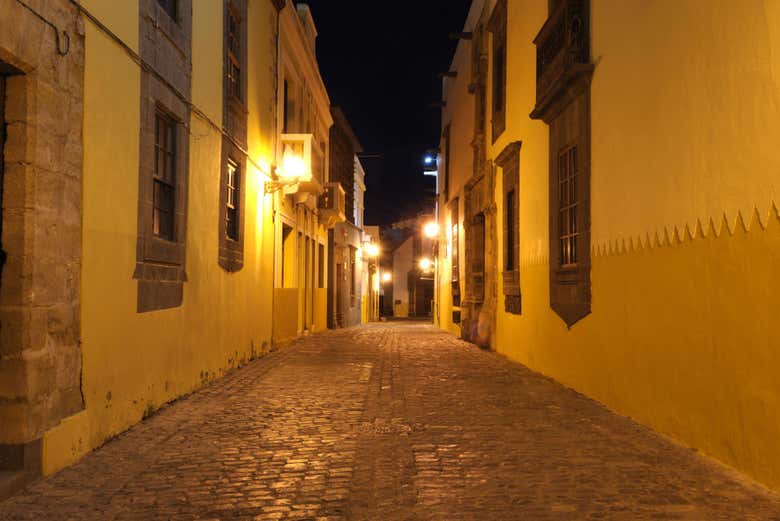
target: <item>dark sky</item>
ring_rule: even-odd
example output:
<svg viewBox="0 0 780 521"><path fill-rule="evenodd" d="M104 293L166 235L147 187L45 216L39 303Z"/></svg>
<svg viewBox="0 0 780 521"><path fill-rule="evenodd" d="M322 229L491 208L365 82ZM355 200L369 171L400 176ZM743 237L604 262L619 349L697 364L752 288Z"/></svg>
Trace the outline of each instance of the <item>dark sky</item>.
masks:
<svg viewBox="0 0 780 521"><path fill-rule="evenodd" d="M318 61L332 104L340 106L348 118L366 153L382 155L381 159L363 159L367 173L366 224L385 224L418 214L422 203L420 196L433 192L434 178L422 176L422 156L427 149L438 147L440 131L440 110L427 106L441 99L441 81L436 75L448 69L457 42L449 39L450 32L461 32L471 0L308 0L318 31Z"/></svg>

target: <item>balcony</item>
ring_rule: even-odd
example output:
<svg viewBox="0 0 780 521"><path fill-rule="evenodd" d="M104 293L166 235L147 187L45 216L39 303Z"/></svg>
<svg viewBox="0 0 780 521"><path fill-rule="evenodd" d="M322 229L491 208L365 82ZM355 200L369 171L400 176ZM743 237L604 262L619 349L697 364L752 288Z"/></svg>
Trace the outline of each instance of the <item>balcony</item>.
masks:
<svg viewBox="0 0 780 521"><path fill-rule="evenodd" d="M277 172L281 179L290 178L298 179L296 183L291 184L284 189L284 194L299 194L300 196L319 195L323 190L325 167L325 158L324 153L316 141L313 134L280 134L282 163Z"/></svg>
<svg viewBox="0 0 780 521"><path fill-rule="evenodd" d="M589 0L561 0L549 15L547 20L534 40L537 49L536 72L537 78L536 105L530 117L534 119L542 119L547 122L554 117L561 102L570 97L567 93L576 95L577 91L589 83L594 67L590 62L589 7Z"/></svg>
<svg viewBox="0 0 780 521"><path fill-rule="evenodd" d="M320 216L320 222L328 228L330 228L339 222L343 222L346 220L345 211L345 193L340 183L328 183L325 187L324 193L320 196L318 205Z"/></svg>

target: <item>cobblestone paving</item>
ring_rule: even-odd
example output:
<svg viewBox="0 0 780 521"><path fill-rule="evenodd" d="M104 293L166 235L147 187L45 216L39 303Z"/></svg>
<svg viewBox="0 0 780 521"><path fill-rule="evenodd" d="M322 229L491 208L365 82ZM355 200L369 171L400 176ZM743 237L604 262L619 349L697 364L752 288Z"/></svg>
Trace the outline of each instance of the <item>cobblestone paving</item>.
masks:
<svg viewBox="0 0 780 521"><path fill-rule="evenodd" d="M317 520L631 520L727 521L780 519L780 498L720 467L536 373L424 325L396 324L372 326L312 336L255 362L167 408L60 473L32 484L26 491L0 505L1 520Z"/></svg>

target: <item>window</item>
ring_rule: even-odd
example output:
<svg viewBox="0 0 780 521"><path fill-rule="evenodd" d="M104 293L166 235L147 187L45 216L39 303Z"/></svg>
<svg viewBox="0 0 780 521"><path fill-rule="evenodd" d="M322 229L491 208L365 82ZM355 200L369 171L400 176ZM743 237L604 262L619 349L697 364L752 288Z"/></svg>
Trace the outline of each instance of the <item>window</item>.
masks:
<svg viewBox="0 0 780 521"><path fill-rule="evenodd" d="M560 250L559 251L559 263L561 267L576 266L578 259L577 243L578 231L577 222L578 202L576 193L577 177L577 147L573 146L565 150L559 155L558 166L558 183L559 193L558 202L559 206L558 213Z"/></svg>
<svg viewBox="0 0 780 521"><path fill-rule="evenodd" d="M354 299L356 295L357 279L357 271L356 267L357 253L357 249L352 246L349 247L350 257L350 266L351 270L350 285L350 296Z"/></svg>
<svg viewBox="0 0 780 521"><path fill-rule="evenodd" d="M227 173L226 196L227 200L226 205L226 233L228 238L234 241L239 239L239 223L238 219L239 215L240 193L240 171L238 166L233 160L228 160L227 169Z"/></svg>
<svg viewBox="0 0 780 521"><path fill-rule="evenodd" d="M223 21L223 126L225 134L222 140L222 164L219 189L218 254L218 264L228 272L235 272L243 269L244 251L244 204L246 176L247 112L244 106L246 50L246 27L247 5L246 0L224 0Z"/></svg>
<svg viewBox="0 0 780 521"><path fill-rule="evenodd" d="M591 124L590 83L595 66L590 60L590 0L550 0L548 18L534 41L537 53L536 76L536 103L531 115L531 119L542 119L549 127L549 212L550 306L570 328L591 312L590 205L590 146Z"/></svg>
<svg viewBox="0 0 780 521"><path fill-rule="evenodd" d="M176 178L175 174L176 162L176 122L158 109L156 114L155 139L155 162L153 196L153 232L155 236L171 241L175 241L175 226L174 222L175 214Z"/></svg>
<svg viewBox="0 0 780 521"><path fill-rule="evenodd" d="M318 244L318 288L325 288L325 248L323 244Z"/></svg>
<svg viewBox="0 0 780 521"><path fill-rule="evenodd" d="M177 0L157 0L158 3L171 19L176 20L177 16Z"/></svg>
<svg viewBox="0 0 780 521"><path fill-rule="evenodd" d="M244 205L246 157L240 149L224 135L222 142L222 169L220 179L220 187L219 198L220 210L218 255L218 262L221 267L230 272L238 271L243 268L244 220Z"/></svg>
<svg viewBox="0 0 780 521"><path fill-rule="evenodd" d="M137 281L137 313L143 313L178 307L182 305L186 280L186 241L189 164L189 141L190 107L185 100L191 98L192 28L192 0L150 0L138 2L139 32L142 43L138 50L142 61L156 64L157 74L142 69L140 78L139 121L138 204L135 267L132 277Z"/></svg>
<svg viewBox="0 0 780 521"><path fill-rule="evenodd" d="M286 224L282 224L281 273L281 287L286 288L290 288L295 287L295 245L293 228Z"/></svg>
<svg viewBox="0 0 780 521"><path fill-rule="evenodd" d="M491 17L490 24L490 30L492 34L492 140L494 144L505 128L506 98L506 72L507 62L506 58L507 38L507 5L506 0L499 0Z"/></svg>
<svg viewBox="0 0 780 521"><path fill-rule="evenodd" d="M458 199L455 199L451 204L452 241L451 262L451 282L452 304L455 308L461 306L461 299L459 273L459 222Z"/></svg>
<svg viewBox="0 0 780 521"><path fill-rule="evenodd" d="M290 101L289 82L285 79L283 83L283 132L286 133L289 131L290 107Z"/></svg>
<svg viewBox="0 0 780 521"><path fill-rule="evenodd" d="M503 256L503 291L505 298L505 311L509 313L520 314L521 310L521 301L519 264L519 205L520 155L521 141L509 143L495 160L497 165L503 170L502 182L504 197L503 224L504 251Z"/></svg>
<svg viewBox="0 0 780 521"><path fill-rule="evenodd" d="M450 162L450 157L451 155L450 150L451 136L450 138L451 130L451 126L449 123L443 132L444 144L444 156L443 193L445 203L449 197Z"/></svg>
<svg viewBox="0 0 780 521"><path fill-rule="evenodd" d="M242 100L241 85L241 22L238 14L231 3L228 10L227 33L228 62L226 71L227 75L228 95L238 100Z"/></svg>
<svg viewBox="0 0 780 521"><path fill-rule="evenodd" d="M232 142L237 144L239 149L247 150L247 110L245 106L246 98L247 30L246 24L247 14L247 0L224 0L223 19L223 64L220 72L223 78L223 127Z"/></svg>
<svg viewBox="0 0 780 521"><path fill-rule="evenodd" d="M485 226L486 222L484 213L480 213L475 216L471 225L472 242L471 257L470 261L471 267L472 289L472 298L476 301L481 303L484 299L484 295L485 289L484 285L485 279Z"/></svg>
<svg viewBox="0 0 780 521"><path fill-rule="evenodd" d="M515 221L516 217L515 196L515 190L511 190L506 193L505 210L506 242L505 247L506 251L505 262L505 270L510 271L516 269L515 262Z"/></svg>
<svg viewBox="0 0 780 521"><path fill-rule="evenodd" d="M493 63L493 114L503 112L504 108L505 86L504 81L505 63L504 48L501 46L494 48Z"/></svg>

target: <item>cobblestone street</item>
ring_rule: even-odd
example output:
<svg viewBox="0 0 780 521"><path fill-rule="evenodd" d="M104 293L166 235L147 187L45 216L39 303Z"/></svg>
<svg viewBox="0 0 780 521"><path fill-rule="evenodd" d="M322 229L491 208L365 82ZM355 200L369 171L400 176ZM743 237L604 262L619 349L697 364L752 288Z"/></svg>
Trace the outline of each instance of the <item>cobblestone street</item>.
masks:
<svg viewBox="0 0 780 521"><path fill-rule="evenodd" d="M332 332L300 340L169 406L66 470L30 486L25 492L0 505L1 520L103 520L148 519L259 520L288 519L327 520L624 520L780 520L780 499L724 469L536 373L421 324L389 324Z"/></svg>

